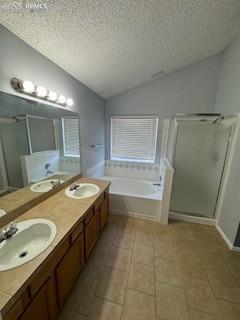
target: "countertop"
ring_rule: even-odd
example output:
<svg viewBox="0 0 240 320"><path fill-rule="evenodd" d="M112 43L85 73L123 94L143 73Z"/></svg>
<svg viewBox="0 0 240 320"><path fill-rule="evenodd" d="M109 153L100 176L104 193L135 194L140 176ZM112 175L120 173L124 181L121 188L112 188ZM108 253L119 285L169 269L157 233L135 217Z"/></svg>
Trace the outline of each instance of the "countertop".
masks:
<svg viewBox="0 0 240 320"><path fill-rule="evenodd" d="M45 265L53 253L55 248L69 235L74 228L76 224L83 220L87 212L94 204L99 195L109 187L110 182L101 180L80 178L76 180L76 183L90 182L98 185L100 189L99 193L92 197L85 199L74 199L70 198L65 195L65 190L61 190L49 198L37 205L18 217L17 221L21 221L29 219L40 218L48 219L54 222L57 228L56 237L47 249L34 259L23 265L11 270L0 272L0 309L3 315L20 296L26 287L30 284L32 280Z"/></svg>
<svg viewBox="0 0 240 320"><path fill-rule="evenodd" d="M0 208L4 210L8 213L10 211L12 211L26 203L38 197L42 194L40 193L30 191L31 185L27 186L19 189L15 191L4 195L4 196L0 197ZM75 175L70 175L66 176L52 175L54 176L47 177L44 179L37 181L39 182L48 179L62 179L66 181L72 178Z"/></svg>

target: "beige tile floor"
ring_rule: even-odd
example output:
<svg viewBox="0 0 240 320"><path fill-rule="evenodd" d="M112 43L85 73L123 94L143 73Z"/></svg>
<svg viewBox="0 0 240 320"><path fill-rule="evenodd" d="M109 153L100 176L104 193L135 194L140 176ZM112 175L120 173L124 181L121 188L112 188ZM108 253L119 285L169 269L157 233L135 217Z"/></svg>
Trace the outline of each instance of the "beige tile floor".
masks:
<svg viewBox="0 0 240 320"><path fill-rule="evenodd" d="M215 227L174 221L167 226L139 219L116 216L112 215L108 224L101 235L84 269L80 275L60 315L58 320L221 320L240 320L240 253L231 252L225 244Z"/></svg>

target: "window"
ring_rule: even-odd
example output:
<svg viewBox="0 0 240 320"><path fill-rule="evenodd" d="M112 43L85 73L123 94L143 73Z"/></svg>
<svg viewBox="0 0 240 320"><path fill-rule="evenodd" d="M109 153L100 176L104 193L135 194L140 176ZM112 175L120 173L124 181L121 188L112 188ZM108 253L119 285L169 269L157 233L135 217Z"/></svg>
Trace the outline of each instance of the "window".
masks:
<svg viewBox="0 0 240 320"><path fill-rule="evenodd" d="M119 117L111 117L111 144L110 159L113 160L124 161L139 162L154 163L156 156L156 149L158 126L158 116L123 116Z"/></svg>
<svg viewBox="0 0 240 320"><path fill-rule="evenodd" d="M79 135L79 120L76 118L70 118L65 117L67 118L62 118L62 122L63 142L63 150L64 156L71 157L80 157Z"/></svg>

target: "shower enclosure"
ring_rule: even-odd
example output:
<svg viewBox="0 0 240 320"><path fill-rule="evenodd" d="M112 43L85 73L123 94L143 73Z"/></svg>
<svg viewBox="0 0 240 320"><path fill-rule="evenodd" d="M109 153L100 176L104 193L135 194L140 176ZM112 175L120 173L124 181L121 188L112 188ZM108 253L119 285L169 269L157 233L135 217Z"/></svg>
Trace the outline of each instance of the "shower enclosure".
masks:
<svg viewBox="0 0 240 320"><path fill-rule="evenodd" d="M174 212L190 215L210 218L214 217L226 157L231 130L231 125L223 125L219 115L190 116L186 115L179 117L175 117L170 123L168 138L167 154L175 169L172 188L170 210Z"/></svg>

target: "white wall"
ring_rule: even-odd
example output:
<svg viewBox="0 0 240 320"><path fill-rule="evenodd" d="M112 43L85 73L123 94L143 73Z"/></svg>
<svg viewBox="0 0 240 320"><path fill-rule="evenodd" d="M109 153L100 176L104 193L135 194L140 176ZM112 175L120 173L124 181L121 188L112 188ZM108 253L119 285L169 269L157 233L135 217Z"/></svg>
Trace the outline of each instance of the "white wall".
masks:
<svg viewBox="0 0 240 320"><path fill-rule="evenodd" d="M16 95L10 84L10 79L15 76L21 79L27 79L32 81L37 84L42 85L49 89L73 98L75 103L73 107L68 110L77 111L80 115L81 154L82 152L82 170L84 174L86 170L104 159L104 147L91 152L90 146L93 144L104 144L104 125L105 121L104 100L88 88L38 52L1 25L0 26L0 91Z"/></svg>
<svg viewBox="0 0 240 320"><path fill-rule="evenodd" d="M240 111L240 34L224 53L220 75L219 84L217 94L215 110L222 113L226 115L230 115Z"/></svg>
<svg viewBox="0 0 240 320"><path fill-rule="evenodd" d="M109 133L110 115L145 114L158 114L161 120L171 117L176 113L191 112L212 112L214 108L222 57L222 55L218 55L211 58L189 66L174 73L170 74L124 93L116 97L106 100L106 142L109 146ZM162 120L161 122L160 131L162 127Z"/></svg>
<svg viewBox="0 0 240 320"><path fill-rule="evenodd" d="M230 115L240 111L240 34L224 53L216 101L215 111L228 115ZM240 177L240 151L239 147L240 143L240 132L237 137L235 152L234 153L229 176L227 182L226 189L220 214L219 224L221 229L232 243L240 247L240 234L237 235L238 226L240 221L240 199L239 195ZM238 240L234 241L236 237Z"/></svg>

